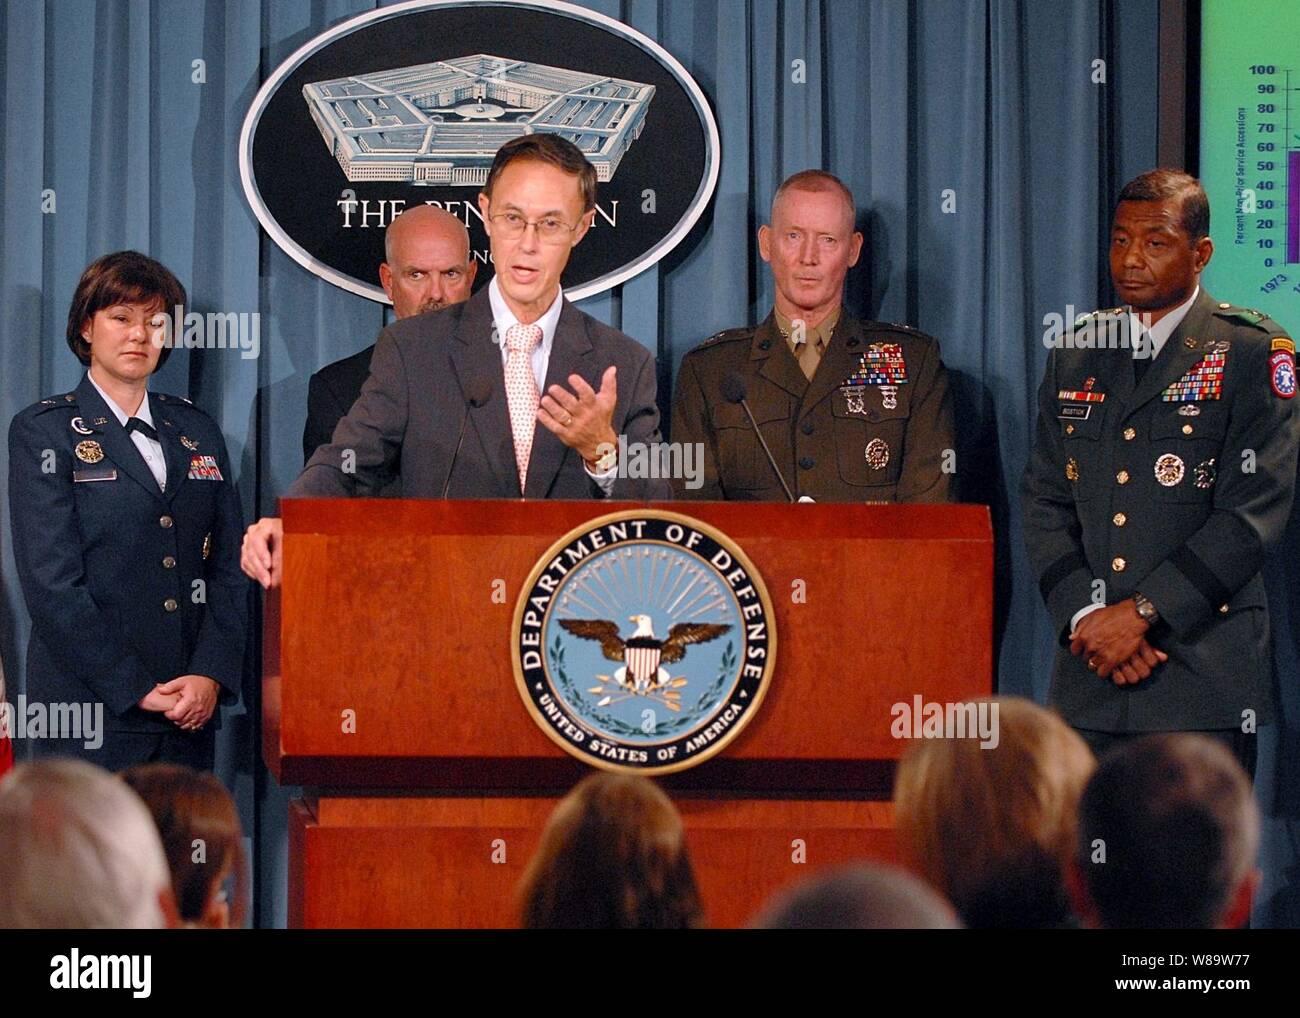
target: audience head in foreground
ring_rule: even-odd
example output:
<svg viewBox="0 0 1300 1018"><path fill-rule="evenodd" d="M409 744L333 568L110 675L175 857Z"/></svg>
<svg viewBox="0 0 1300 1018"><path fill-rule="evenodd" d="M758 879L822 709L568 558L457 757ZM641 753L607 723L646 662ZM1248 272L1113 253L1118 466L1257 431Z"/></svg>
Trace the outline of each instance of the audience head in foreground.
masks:
<svg viewBox="0 0 1300 1018"><path fill-rule="evenodd" d="M1083 794L1074 862L1070 874L1070 891L1079 915L1089 927L1162 929L1237 928L1246 922L1260 875L1255 863L1260 837L1259 813L1247 775L1228 750L1216 741L1189 733L1169 733L1136 740L1105 755Z"/></svg>
<svg viewBox="0 0 1300 1018"><path fill-rule="evenodd" d="M137 793L151 813L161 837L181 922L188 927L221 928L242 927L247 876L239 817L233 799L215 775L176 764L154 763L129 768L121 773L121 779ZM227 879L234 876L234 908L227 902L224 886Z"/></svg>
<svg viewBox="0 0 1300 1018"><path fill-rule="evenodd" d="M824 929L847 930L885 929L960 929L961 925L950 906L922 881L904 871L883 866L863 864L838 868L778 896L753 923L754 927L764 929Z"/></svg>
<svg viewBox="0 0 1300 1018"><path fill-rule="evenodd" d="M902 755L894 791L897 833L902 862L951 901L968 928L1052 928L1075 925L1064 880L1074 847L1078 802L1095 762L1082 738L1053 713L1021 698L998 697L966 706L986 705L997 741L975 737L919 739Z"/></svg>
<svg viewBox="0 0 1300 1018"><path fill-rule="evenodd" d="M520 893L523 927L533 929L677 929L703 926L703 914L685 842L681 818L667 796L649 780L631 775L600 773L585 778L556 807L543 831L539 848L525 872Z"/></svg>
<svg viewBox="0 0 1300 1018"><path fill-rule="evenodd" d="M132 929L176 926L177 916L166 862L153 819L137 795L111 773L81 761L57 758L16 767L0 785L0 928Z"/></svg>

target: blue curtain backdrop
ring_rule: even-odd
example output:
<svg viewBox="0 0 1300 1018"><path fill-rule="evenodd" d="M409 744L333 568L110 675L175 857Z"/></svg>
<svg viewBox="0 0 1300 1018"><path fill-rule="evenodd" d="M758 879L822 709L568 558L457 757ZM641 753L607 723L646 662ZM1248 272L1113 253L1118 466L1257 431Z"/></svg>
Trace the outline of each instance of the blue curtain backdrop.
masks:
<svg viewBox="0 0 1300 1018"><path fill-rule="evenodd" d="M629 23L663 44L695 76L714 105L723 140L721 178L710 209L685 243L660 265L583 307L656 351L664 405L681 355L712 332L761 319L772 302L772 283L753 243L776 183L794 170L822 166L839 174L856 193L867 247L849 281L848 304L869 317L911 324L940 337L956 390L959 477L966 500L990 503L997 531L999 689L1044 699L1053 640L1023 553L1016 490L1027 456L1035 389L1044 365L1043 316L1111 302L1103 249L1110 206L1121 182L1155 163L1157 0L718 0L589 0L586 6ZM254 361L228 351L174 352L155 388L188 395L222 422L248 518L267 512L298 470L308 377L318 367L370 344L386 318L383 308L315 279L262 235L240 192L235 148L242 119L262 79L304 41L375 4L351 0L12 0L0 8L0 76L4 80L0 200L0 423L38 398L73 387L81 371L62 339L70 293L83 266L104 252L132 246L157 257L181 276L200 311L260 311L262 352ZM1293 751L1300 717L1294 683L1300 597L1275 565L1276 626L1289 724L1265 733L1258 788L1268 819L1257 924L1299 926L1300 784ZM262 766L256 740L257 674L252 670L241 710L225 722L218 763L256 840L257 923L282 926L285 916L285 803L294 790L278 788ZM0 648L17 694L28 626L5 529L0 591ZM206 83L191 82L193 60L205 61ZM1094 82L1094 60L1104 60L1105 82ZM791 72L797 59L807 66L803 82ZM53 192L54 211L41 209L45 191ZM948 189L956 212L942 211Z"/></svg>

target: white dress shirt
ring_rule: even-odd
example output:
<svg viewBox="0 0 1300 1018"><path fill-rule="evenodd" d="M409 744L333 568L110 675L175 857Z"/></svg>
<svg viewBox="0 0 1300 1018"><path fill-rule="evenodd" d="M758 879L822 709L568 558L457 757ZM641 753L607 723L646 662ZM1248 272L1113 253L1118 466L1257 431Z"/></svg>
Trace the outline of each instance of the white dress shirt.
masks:
<svg viewBox="0 0 1300 1018"><path fill-rule="evenodd" d="M166 461L160 442L148 437L136 429L129 434L131 439L139 451L162 491L166 490ZM124 427L131 416L134 416L154 428L147 391L135 415L126 414L96 381L93 375L88 373L91 382L120 424Z"/></svg>
<svg viewBox="0 0 1300 1018"><path fill-rule="evenodd" d="M545 313L534 324L542 329L542 340L531 352L531 364L539 395L546 395L545 385L550 356L562 307L563 297L562 289L557 288L556 297ZM503 371L510 352L504 339L511 327L521 324L509 307L500 291L498 279L494 276L487 287L495 326L497 341L501 351ZM601 474L593 473L584 462L584 469L591 478L596 481L605 497L610 496L617 473L617 466ZM560 383L568 389L567 380Z"/></svg>
<svg viewBox="0 0 1300 1018"><path fill-rule="evenodd" d="M1144 330L1139 315L1130 307L1128 314L1129 335L1134 359L1145 355L1149 346L1151 360L1158 357L1165 343L1186 316L1200 293L1197 285L1188 300L1164 316L1148 329ZM1071 620L1071 631L1076 630L1081 619L1091 612L1107 606L1103 603L1091 603L1074 614ZM1142 331L1146 332L1146 336L1142 337Z"/></svg>

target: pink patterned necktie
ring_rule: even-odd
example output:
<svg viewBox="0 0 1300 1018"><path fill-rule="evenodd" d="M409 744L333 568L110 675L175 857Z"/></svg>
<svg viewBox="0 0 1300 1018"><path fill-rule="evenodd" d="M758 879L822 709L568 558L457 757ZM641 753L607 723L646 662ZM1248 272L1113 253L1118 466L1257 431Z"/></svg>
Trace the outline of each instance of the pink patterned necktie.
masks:
<svg viewBox="0 0 1300 1018"><path fill-rule="evenodd" d="M531 355L542 339L542 329L536 325L515 324L506 331L506 340L508 355L505 368L505 380L521 494L524 489L540 398L531 362Z"/></svg>

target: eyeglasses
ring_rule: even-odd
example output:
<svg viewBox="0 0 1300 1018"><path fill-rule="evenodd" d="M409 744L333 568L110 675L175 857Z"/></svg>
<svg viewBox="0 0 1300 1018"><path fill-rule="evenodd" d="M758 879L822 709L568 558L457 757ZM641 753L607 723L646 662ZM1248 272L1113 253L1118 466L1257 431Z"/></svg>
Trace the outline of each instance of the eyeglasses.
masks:
<svg viewBox="0 0 1300 1018"><path fill-rule="evenodd" d="M523 236L528 226L535 226L539 237L545 243L554 244L563 243L568 235L578 228L552 216L546 216L539 220L529 220L516 212L511 211L489 216L495 228L505 239L514 240Z"/></svg>

